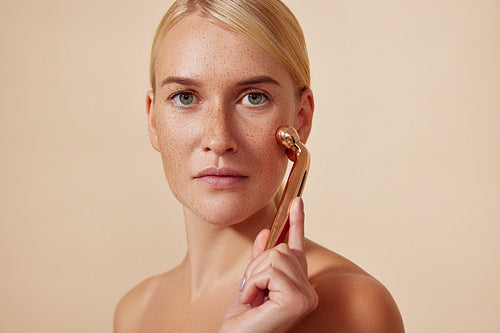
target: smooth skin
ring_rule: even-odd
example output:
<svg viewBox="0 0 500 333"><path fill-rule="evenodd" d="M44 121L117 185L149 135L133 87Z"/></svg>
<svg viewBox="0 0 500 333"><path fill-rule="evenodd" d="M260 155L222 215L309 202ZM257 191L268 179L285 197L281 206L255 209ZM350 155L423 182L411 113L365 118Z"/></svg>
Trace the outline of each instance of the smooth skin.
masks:
<svg viewBox="0 0 500 333"><path fill-rule="evenodd" d="M152 146L161 153L166 177L173 193L183 206L185 219L188 250L185 259L172 270L145 280L125 295L118 305L115 314L114 333L147 332L338 332L388 333L404 331L398 308L388 291L375 279L346 259L304 238L304 206L301 199L294 199L290 209L290 228L288 241L264 252L269 232L269 227L276 210L273 197L286 172L287 158L282 147L275 142L274 131L279 126L292 125L305 143L310 132L314 107L312 92L308 88L298 96L292 79L286 69L255 44L194 14L181 20L164 35L155 63L156 89L147 93L148 128ZM231 175L202 175L225 168Z"/></svg>

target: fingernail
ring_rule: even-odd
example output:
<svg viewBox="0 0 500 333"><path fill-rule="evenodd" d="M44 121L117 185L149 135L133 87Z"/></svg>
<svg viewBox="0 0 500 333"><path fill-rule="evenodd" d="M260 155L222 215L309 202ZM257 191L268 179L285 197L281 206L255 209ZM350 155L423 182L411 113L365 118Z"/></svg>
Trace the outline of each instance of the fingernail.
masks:
<svg viewBox="0 0 500 333"><path fill-rule="evenodd" d="M246 281L246 277L244 276L243 276L240 282L239 288L240 292L242 290L244 286Z"/></svg>
<svg viewBox="0 0 500 333"><path fill-rule="evenodd" d="M303 212L304 210L304 203L302 197L299 197L300 203L300 208Z"/></svg>

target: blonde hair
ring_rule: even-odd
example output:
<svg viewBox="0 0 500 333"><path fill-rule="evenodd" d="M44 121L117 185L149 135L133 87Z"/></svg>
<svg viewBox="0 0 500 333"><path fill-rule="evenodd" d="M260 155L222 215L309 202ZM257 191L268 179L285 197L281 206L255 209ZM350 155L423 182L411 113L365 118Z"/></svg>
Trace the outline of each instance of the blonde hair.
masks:
<svg viewBox="0 0 500 333"><path fill-rule="evenodd" d="M169 29L183 18L191 14L196 13L214 23L230 29L238 33L259 45L273 58L283 65L291 75L296 85L298 94L310 86L310 72L308 56L303 32L296 18L286 5L279 0L177 0L172 5L162 19L156 31L152 47L150 63L150 73L151 87L155 91L155 59L163 36Z"/></svg>

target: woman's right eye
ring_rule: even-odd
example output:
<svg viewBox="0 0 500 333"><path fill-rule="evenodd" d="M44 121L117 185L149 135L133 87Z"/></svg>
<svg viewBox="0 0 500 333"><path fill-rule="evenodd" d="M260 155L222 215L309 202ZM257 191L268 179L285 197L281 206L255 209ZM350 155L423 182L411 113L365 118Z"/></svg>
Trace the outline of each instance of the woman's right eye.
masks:
<svg viewBox="0 0 500 333"><path fill-rule="evenodd" d="M188 106L196 102L196 98L194 94L194 93L186 91L187 92L180 92L173 95L169 98L169 100L173 100L177 105L182 106Z"/></svg>

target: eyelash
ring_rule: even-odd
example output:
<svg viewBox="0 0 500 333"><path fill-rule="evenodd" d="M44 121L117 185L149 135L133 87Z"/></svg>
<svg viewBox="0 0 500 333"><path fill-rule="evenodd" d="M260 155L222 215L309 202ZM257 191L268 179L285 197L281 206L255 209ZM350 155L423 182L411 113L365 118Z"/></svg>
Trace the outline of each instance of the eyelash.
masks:
<svg viewBox="0 0 500 333"><path fill-rule="evenodd" d="M259 90L250 90L245 92L243 96L239 100L240 102L245 98L251 95L258 95L262 96L264 100L262 103L257 104L253 104L249 103L244 105L251 105L255 107L261 106L272 100L269 96L269 95ZM197 100L197 96L196 95L193 91L187 90L182 90L184 91L179 91L172 94L168 97L167 101L172 101L181 96L181 95L185 95L189 94L193 96L193 100ZM194 103L181 105L183 104L179 101L175 101L178 106L183 107L187 107Z"/></svg>
<svg viewBox="0 0 500 333"><path fill-rule="evenodd" d="M193 100L197 100L197 96L196 95L193 91L187 90L182 90L184 91L180 91L176 92L169 96L167 100L170 101L174 101L175 99L176 98L182 96L180 95L185 95L189 94L193 96ZM181 107L187 107L191 105L192 103L185 105L181 105L183 104L178 101L175 101L178 106Z"/></svg>
<svg viewBox="0 0 500 333"><path fill-rule="evenodd" d="M265 93L259 90L248 90L250 91L246 91L243 96L240 100L241 101L248 96L252 95L253 94L260 95L263 97L264 101L261 103L252 106L256 107L261 106L265 104L270 101L271 101L271 98Z"/></svg>

